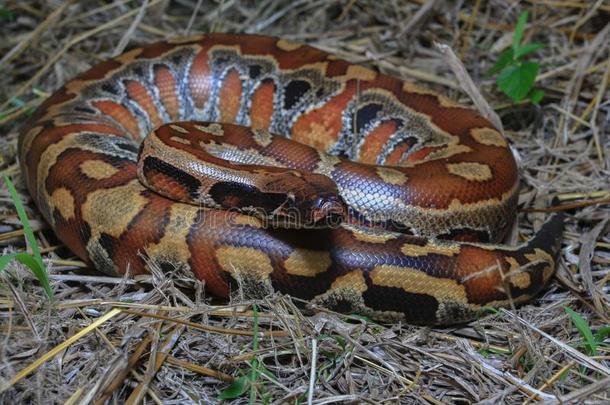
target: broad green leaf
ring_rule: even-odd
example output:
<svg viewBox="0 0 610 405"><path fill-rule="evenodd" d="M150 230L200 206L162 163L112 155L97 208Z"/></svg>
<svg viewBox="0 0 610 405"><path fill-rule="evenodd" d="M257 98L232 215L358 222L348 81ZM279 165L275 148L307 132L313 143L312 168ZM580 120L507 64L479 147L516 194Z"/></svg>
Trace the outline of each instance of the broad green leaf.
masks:
<svg viewBox="0 0 610 405"><path fill-rule="evenodd" d="M565 312L570 316L572 322L581 335L585 341L585 347L587 348L587 352L591 355L597 355L597 343L594 338L593 334L587 321L579 314L574 311L568 307L564 307Z"/></svg>
<svg viewBox="0 0 610 405"><path fill-rule="evenodd" d="M530 99L533 104L539 104L540 102L543 98L545 94L545 93L543 90L539 89L534 89L530 94Z"/></svg>
<svg viewBox="0 0 610 405"><path fill-rule="evenodd" d="M526 55L534 52L544 47L544 45L540 43L530 43L523 45L519 45L515 51L514 52L514 56L517 60Z"/></svg>
<svg viewBox="0 0 610 405"><path fill-rule="evenodd" d="M520 101L526 97L533 85L540 66L535 63L523 63L519 65L506 67L501 73L496 80L496 82L501 91L505 93L509 97L516 102Z"/></svg>
<svg viewBox="0 0 610 405"><path fill-rule="evenodd" d="M220 401L237 398L241 396L249 389L250 381L248 377L243 376L234 380L228 387L223 390L217 398Z"/></svg>
<svg viewBox="0 0 610 405"><path fill-rule="evenodd" d="M488 70L487 75L488 77L499 72L509 65L513 63L514 61L513 57L514 53L512 48L509 48L501 53L496 63Z"/></svg>
<svg viewBox="0 0 610 405"><path fill-rule="evenodd" d="M513 49L515 54L517 53L517 49L521 43L525 27L528 17L528 11L524 11L519 17L514 31L513 40Z"/></svg>

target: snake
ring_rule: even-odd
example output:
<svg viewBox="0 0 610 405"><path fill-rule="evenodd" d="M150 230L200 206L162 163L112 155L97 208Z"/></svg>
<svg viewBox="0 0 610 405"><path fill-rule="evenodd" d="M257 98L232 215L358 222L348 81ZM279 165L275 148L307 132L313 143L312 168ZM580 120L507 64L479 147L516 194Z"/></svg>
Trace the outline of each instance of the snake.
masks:
<svg viewBox="0 0 610 405"><path fill-rule="evenodd" d="M227 300L238 294L261 298L274 291L291 296L309 308L359 314L380 321L432 325L450 325L477 319L488 307L521 304L533 298L553 275L559 255L563 221L562 215L551 215L532 237L516 246L502 244L514 223L518 206L519 170L507 139L482 115L424 87L342 59L316 48L284 39L258 35L214 33L141 45L100 63L65 83L37 108L19 134L18 156L25 181L35 204L58 238L77 256L101 272L112 275L133 275L159 272L177 280L201 280L210 295Z"/></svg>

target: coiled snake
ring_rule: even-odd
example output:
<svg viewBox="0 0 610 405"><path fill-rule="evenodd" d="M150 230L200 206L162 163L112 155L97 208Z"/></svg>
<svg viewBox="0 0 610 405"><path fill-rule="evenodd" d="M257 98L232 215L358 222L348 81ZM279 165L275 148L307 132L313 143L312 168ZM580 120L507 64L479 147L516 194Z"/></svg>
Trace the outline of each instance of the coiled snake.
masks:
<svg viewBox="0 0 610 405"><path fill-rule="evenodd" d="M264 36L213 34L161 42L132 50L96 66L65 84L39 108L19 139L20 162L32 197L59 237L74 253L101 271L112 274L146 273L151 262L176 277L199 278L215 296L226 297L240 285L249 294L262 294L273 289L343 312L355 312L383 320L398 319L421 324L449 324L473 319L483 306L525 302L540 290L553 273L562 230L562 217L554 215L529 242L517 247L490 245L503 239L515 217L518 180L517 166L503 136L478 114L416 85L349 63L314 48Z"/></svg>

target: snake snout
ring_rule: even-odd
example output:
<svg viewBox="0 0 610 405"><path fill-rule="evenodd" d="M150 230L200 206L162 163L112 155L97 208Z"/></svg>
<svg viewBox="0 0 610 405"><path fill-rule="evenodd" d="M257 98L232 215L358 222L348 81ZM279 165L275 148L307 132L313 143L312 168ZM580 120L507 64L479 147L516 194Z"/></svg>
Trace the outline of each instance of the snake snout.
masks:
<svg viewBox="0 0 610 405"><path fill-rule="evenodd" d="M334 193L325 193L320 194L304 207L305 209L301 211L305 218L304 223L315 227L325 226L326 227L338 226L343 220L346 214L345 204L339 195Z"/></svg>

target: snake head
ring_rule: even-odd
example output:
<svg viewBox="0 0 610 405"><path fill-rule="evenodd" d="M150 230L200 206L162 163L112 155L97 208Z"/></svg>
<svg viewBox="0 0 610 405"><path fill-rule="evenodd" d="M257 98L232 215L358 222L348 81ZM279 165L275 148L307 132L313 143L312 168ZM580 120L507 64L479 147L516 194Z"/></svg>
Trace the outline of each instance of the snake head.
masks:
<svg viewBox="0 0 610 405"><path fill-rule="evenodd" d="M342 222L346 212L345 204L339 195L335 193L319 193L316 197L301 202L298 209L303 219L303 227L336 227Z"/></svg>
<svg viewBox="0 0 610 405"><path fill-rule="evenodd" d="M337 226L342 222L346 212L346 206L339 194L335 183L326 176L312 173L290 172L284 190L285 199L272 213L268 218L274 226L286 228L316 228Z"/></svg>

